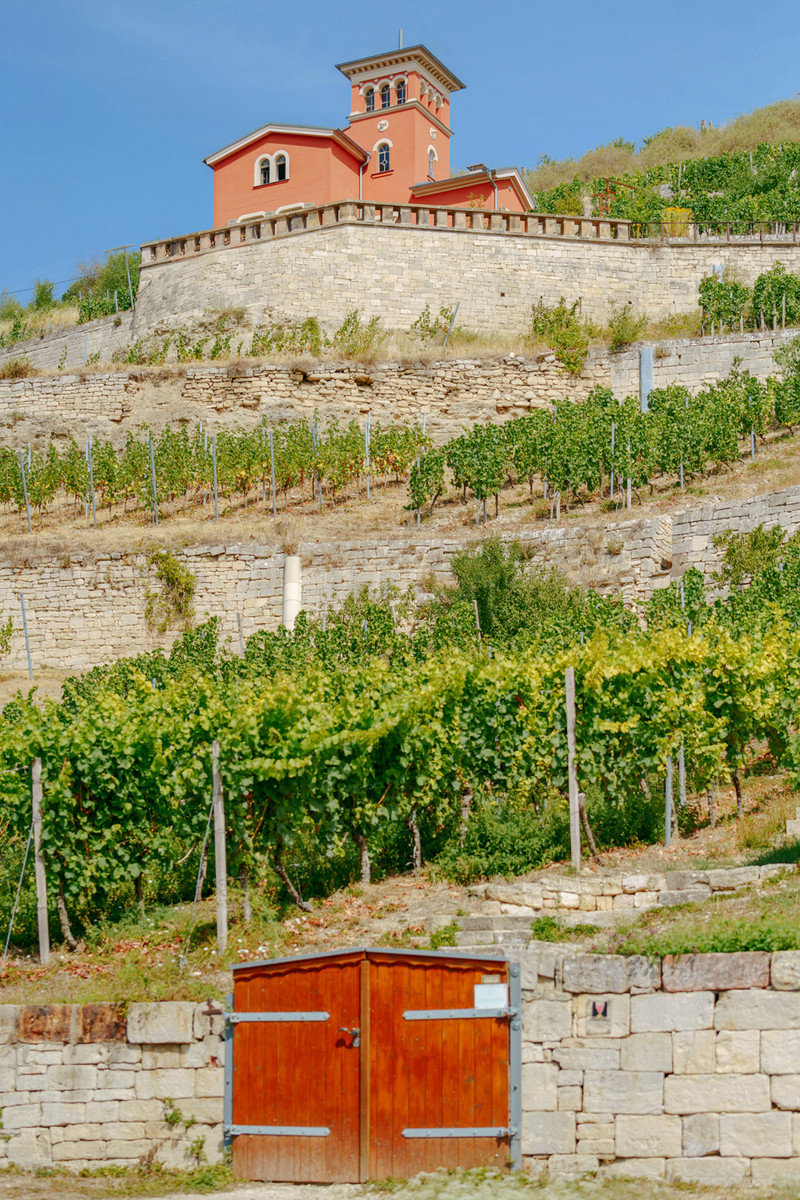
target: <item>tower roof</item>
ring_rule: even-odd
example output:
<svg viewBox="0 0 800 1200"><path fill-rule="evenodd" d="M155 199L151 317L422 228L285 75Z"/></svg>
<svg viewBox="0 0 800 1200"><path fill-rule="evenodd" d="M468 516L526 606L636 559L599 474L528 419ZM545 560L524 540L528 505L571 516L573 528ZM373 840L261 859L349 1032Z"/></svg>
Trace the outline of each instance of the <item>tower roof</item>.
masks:
<svg viewBox="0 0 800 1200"><path fill-rule="evenodd" d="M388 70L407 65L409 60L418 62L439 85L452 92L464 89L465 85L434 56L422 43L411 47L397 49L381 54L362 58L337 65L338 69L349 79L367 72Z"/></svg>

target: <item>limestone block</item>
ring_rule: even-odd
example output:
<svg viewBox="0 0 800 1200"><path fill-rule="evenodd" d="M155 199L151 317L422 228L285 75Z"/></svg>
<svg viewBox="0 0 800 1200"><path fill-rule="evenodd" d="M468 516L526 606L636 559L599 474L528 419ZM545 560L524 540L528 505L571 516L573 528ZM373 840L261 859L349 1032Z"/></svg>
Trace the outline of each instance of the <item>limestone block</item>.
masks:
<svg viewBox="0 0 800 1200"><path fill-rule="evenodd" d="M189 1043L194 1039L193 1027L194 1021L195 1005L188 1002L173 1001L157 1003L131 1003L128 1012L128 1039L129 1043L146 1045Z"/></svg>
<svg viewBox="0 0 800 1200"><path fill-rule="evenodd" d="M771 1080L771 1092L773 1105L780 1109L785 1109L795 1111L800 1109L800 1075L774 1075Z"/></svg>
<svg viewBox="0 0 800 1200"><path fill-rule="evenodd" d="M571 1005L567 1002L544 1000L534 1000L523 1006L523 1023L522 1035L523 1041L558 1041L570 1036L572 1023Z"/></svg>
<svg viewBox="0 0 800 1200"><path fill-rule="evenodd" d="M765 988L769 986L770 976L770 954L762 952L691 954L677 957L667 956L662 961L663 989L668 992L701 991L721 991L746 988Z"/></svg>
<svg viewBox="0 0 800 1200"><path fill-rule="evenodd" d="M118 1105L118 1119L122 1121L148 1121L163 1120L164 1112L163 1103L158 1099L120 1101ZM99 1117L95 1119L105 1119ZM186 1106L181 1105L182 1109Z"/></svg>
<svg viewBox="0 0 800 1200"><path fill-rule="evenodd" d="M630 996L626 994L613 994L601 999L596 995L580 995L575 998L576 1028L578 1038L595 1037L610 1037L619 1038L626 1037L630 1031Z"/></svg>
<svg viewBox="0 0 800 1200"><path fill-rule="evenodd" d="M761 1113L720 1115L720 1155L725 1156L745 1155L751 1157L790 1157L792 1153L792 1118L789 1112L765 1112Z"/></svg>
<svg viewBox="0 0 800 1200"><path fill-rule="evenodd" d="M587 1070L584 1077L584 1108L590 1112L632 1113L637 1114L660 1113L662 1108L664 1077L662 1072L616 1071L597 1071Z"/></svg>
<svg viewBox="0 0 800 1200"><path fill-rule="evenodd" d="M673 1069L676 1074L706 1074L715 1072L715 1047L716 1035L712 1029L673 1033Z"/></svg>
<svg viewBox="0 0 800 1200"><path fill-rule="evenodd" d="M161 1068L179 1068L182 1064L181 1051L183 1047L178 1044L164 1044L162 1045L143 1045L142 1050L142 1060L141 1065L143 1070L149 1070Z"/></svg>
<svg viewBox="0 0 800 1200"><path fill-rule="evenodd" d="M659 1180L665 1178L666 1160L662 1158L630 1159L617 1158L614 1162L606 1164L601 1168L601 1175L605 1178L647 1178Z"/></svg>
<svg viewBox="0 0 800 1200"><path fill-rule="evenodd" d="M194 1071L195 1093L198 1098L222 1097L224 1093L224 1067L206 1067ZM183 1074L192 1074L192 1072L183 1072Z"/></svg>
<svg viewBox="0 0 800 1200"><path fill-rule="evenodd" d="M618 1047L609 1046L599 1049L592 1046L566 1046L562 1045L552 1050L552 1057L564 1070L613 1070L618 1069L620 1061L620 1051Z"/></svg>
<svg viewBox="0 0 800 1200"><path fill-rule="evenodd" d="M523 1114L521 1143L523 1155L545 1154L573 1154L576 1146L575 1131L575 1115L571 1112L529 1112Z"/></svg>
<svg viewBox="0 0 800 1200"><path fill-rule="evenodd" d="M584 955L578 954L564 960L563 985L565 991L602 994L628 992L633 987L641 989L657 988L660 982L660 968L658 962L642 956L627 957L612 955Z"/></svg>
<svg viewBox="0 0 800 1200"><path fill-rule="evenodd" d="M792 950L790 951L780 951L773 953L771 965L771 987L778 990L800 990L800 951Z"/></svg>
<svg viewBox="0 0 800 1200"><path fill-rule="evenodd" d="M616 1152L618 1156L626 1158L677 1157L682 1154L682 1129L680 1117L675 1116L653 1115L618 1115L616 1119L615 1128Z"/></svg>
<svg viewBox="0 0 800 1200"><path fill-rule="evenodd" d="M679 1183L693 1183L708 1186L730 1186L740 1183L746 1178L750 1164L747 1158L724 1158L714 1156L697 1158L678 1158L667 1160L666 1169L666 1182Z"/></svg>
<svg viewBox="0 0 800 1200"><path fill-rule="evenodd" d="M761 1068L760 1053L760 1033L756 1030L744 1031L720 1031L716 1036L715 1059L715 1068L717 1072L742 1074L758 1072Z"/></svg>
<svg viewBox="0 0 800 1200"><path fill-rule="evenodd" d="M765 1030L761 1035L761 1069L768 1074L775 1075L800 1073L800 1031L789 1030L785 1031Z"/></svg>
<svg viewBox="0 0 800 1200"><path fill-rule="evenodd" d="M675 1114L738 1112L755 1113L770 1110L771 1102L769 1078L765 1075L673 1075L666 1078L664 1084L664 1111Z"/></svg>
<svg viewBox="0 0 800 1200"><path fill-rule="evenodd" d="M18 1007L14 1005L0 1005L0 1044L5 1045L16 1041L16 1037L18 1014Z"/></svg>
<svg viewBox="0 0 800 1200"><path fill-rule="evenodd" d="M800 1181L800 1157L784 1158L760 1158L753 1158L751 1165L751 1173L753 1184L761 1188L780 1186Z"/></svg>
<svg viewBox="0 0 800 1200"><path fill-rule="evenodd" d="M14 1166L26 1169L48 1166L53 1162L50 1141L46 1133L38 1133L31 1129L26 1129L12 1137L7 1144L7 1160Z"/></svg>
<svg viewBox="0 0 800 1200"><path fill-rule="evenodd" d="M96 1067L90 1065L50 1066L47 1070L47 1081L48 1087L57 1090L70 1091L95 1088L97 1084L98 1073Z"/></svg>
<svg viewBox="0 0 800 1200"><path fill-rule="evenodd" d="M635 1071L652 1070L669 1073L673 1070L672 1043L672 1036L664 1031L658 1033L634 1034L622 1040L620 1050L620 1068L625 1071Z"/></svg>
<svg viewBox="0 0 800 1200"><path fill-rule="evenodd" d="M90 1141L84 1142L80 1141L66 1140L52 1146L51 1155L53 1162L64 1162L72 1164L74 1169L75 1160L95 1162L105 1162L107 1157L106 1150L106 1143L102 1141Z"/></svg>
<svg viewBox="0 0 800 1200"><path fill-rule="evenodd" d="M148 1155L152 1149L152 1143L144 1140L130 1140L114 1139L106 1142L106 1152L108 1160L138 1161Z"/></svg>
<svg viewBox="0 0 800 1200"><path fill-rule="evenodd" d="M662 907L678 906L693 903L701 903L708 899L711 894L711 890L708 886L699 885L679 890L664 890L659 893L658 902Z"/></svg>
<svg viewBox="0 0 800 1200"><path fill-rule="evenodd" d="M599 1166L599 1161L596 1156L584 1154L555 1154L548 1160L548 1174L549 1178L572 1179L579 1178L584 1175L596 1172Z"/></svg>
<svg viewBox="0 0 800 1200"><path fill-rule="evenodd" d="M710 992L693 992L689 993L635 995L631 997L631 1032L687 1031L712 1028L714 1015L714 994Z"/></svg>
<svg viewBox="0 0 800 1200"><path fill-rule="evenodd" d="M800 993L753 990L738 990L723 994L718 1001L714 1015L714 1027L719 1030L755 1029L766 1030L800 1030Z"/></svg>
<svg viewBox="0 0 800 1200"><path fill-rule="evenodd" d="M522 1110L533 1111L555 1111L557 1107L557 1081L559 1073L557 1063L524 1063L522 1069Z"/></svg>
<svg viewBox="0 0 800 1200"><path fill-rule="evenodd" d="M735 890L747 885L757 883L759 879L759 867L744 867L712 870L708 872L708 882L713 890Z"/></svg>
<svg viewBox="0 0 800 1200"><path fill-rule="evenodd" d="M199 1072L164 1068L139 1072L135 1077L135 1098L139 1100L188 1098L194 1095L194 1076Z"/></svg>
<svg viewBox="0 0 800 1200"><path fill-rule="evenodd" d="M701 1157L719 1152L720 1139L720 1117L715 1114L693 1114L683 1118L683 1130L682 1135L683 1155L688 1158Z"/></svg>
<svg viewBox="0 0 800 1200"><path fill-rule="evenodd" d="M43 1103L41 1107L41 1123L45 1126L53 1126L77 1124L85 1123L85 1103ZM14 1110L7 1110L4 1114L4 1124L8 1123L5 1117Z"/></svg>
<svg viewBox="0 0 800 1200"><path fill-rule="evenodd" d="M120 1101L95 1101L89 1100L85 1106L85 1113L87 1122L102 1123L107 1123L116 1121L119 1117L120 1105Z"/></svg>

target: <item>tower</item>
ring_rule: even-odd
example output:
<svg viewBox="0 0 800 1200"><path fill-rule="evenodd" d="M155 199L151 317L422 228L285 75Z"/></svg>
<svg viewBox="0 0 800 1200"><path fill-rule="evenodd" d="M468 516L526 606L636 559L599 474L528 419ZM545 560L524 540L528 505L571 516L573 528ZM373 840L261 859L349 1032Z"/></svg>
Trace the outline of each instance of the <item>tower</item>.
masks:
<svg viewBox="0 0 800 1200"><path fill-rule="evenodd" d="M446 179L450 173L450 97L465 86L423 45L418 45L337 65L351 84L351 109L347 134L371 157L364 170L364 195L376 201L397 201L413 184Z"/></svg>

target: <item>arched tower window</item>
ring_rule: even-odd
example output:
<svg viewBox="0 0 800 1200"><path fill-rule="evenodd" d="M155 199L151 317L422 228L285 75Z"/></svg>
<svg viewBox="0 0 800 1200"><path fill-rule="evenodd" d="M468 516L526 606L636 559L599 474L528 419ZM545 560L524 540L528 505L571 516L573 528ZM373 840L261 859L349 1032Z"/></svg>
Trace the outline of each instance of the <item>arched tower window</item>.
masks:
<svg viewBox="0 0 800 1200"><path fill-rule="evenodd" d="M377 147L378 159L378 168L379 172L388 172L390 169L390 147L388 143L384 142Z"/></svg>
<svg viewBox="0 0 800 1200"><path fill-rule="evenodd" d="M275 156L274 162L275 170L275 177L276 181L285 181L288 177L288 159L286 155L282 153Z"/></svg>
<svg viewBox="0 0 800 1200"><path fill-rule="evenodd" d="M387 83L380 88L381 102L381 107L385 109L391 107L391 85Z"/></svg>
<svg viewBox="0 0 800 1200"><path fill-rule="evenodd" d="M365 96L365 112L371 112L375 110L375 93L374 88L368 88L364 94Z"/></svg>
<svg viewBox="0 0 800 1200"><path fill-rule="evenodd" d="M401 79L396 82L396 99L398 106L406 103L406 81Z"/></svg>
<svg viewBox="0 0 800 1200"><path fill-rule="evenodd" d="M435 149L429 147L428 158L428 172L429 178L434 179L435 177L435 166L437 158Z"/></svg>

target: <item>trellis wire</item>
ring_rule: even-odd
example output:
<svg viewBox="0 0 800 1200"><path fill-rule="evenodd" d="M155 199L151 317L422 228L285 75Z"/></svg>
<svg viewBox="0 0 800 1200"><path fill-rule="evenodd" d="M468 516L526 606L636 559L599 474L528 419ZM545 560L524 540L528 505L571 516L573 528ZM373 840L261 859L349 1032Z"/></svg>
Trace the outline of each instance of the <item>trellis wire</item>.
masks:
<svg viewBox="0 0 800 1200"><path fill-rule="evenodd" d="M22 867L20 874L8 929L2 960L0 964L0 976L4 973L11 938L24 876L33 836L34 828L32 820L27 841Z"/></svg>

